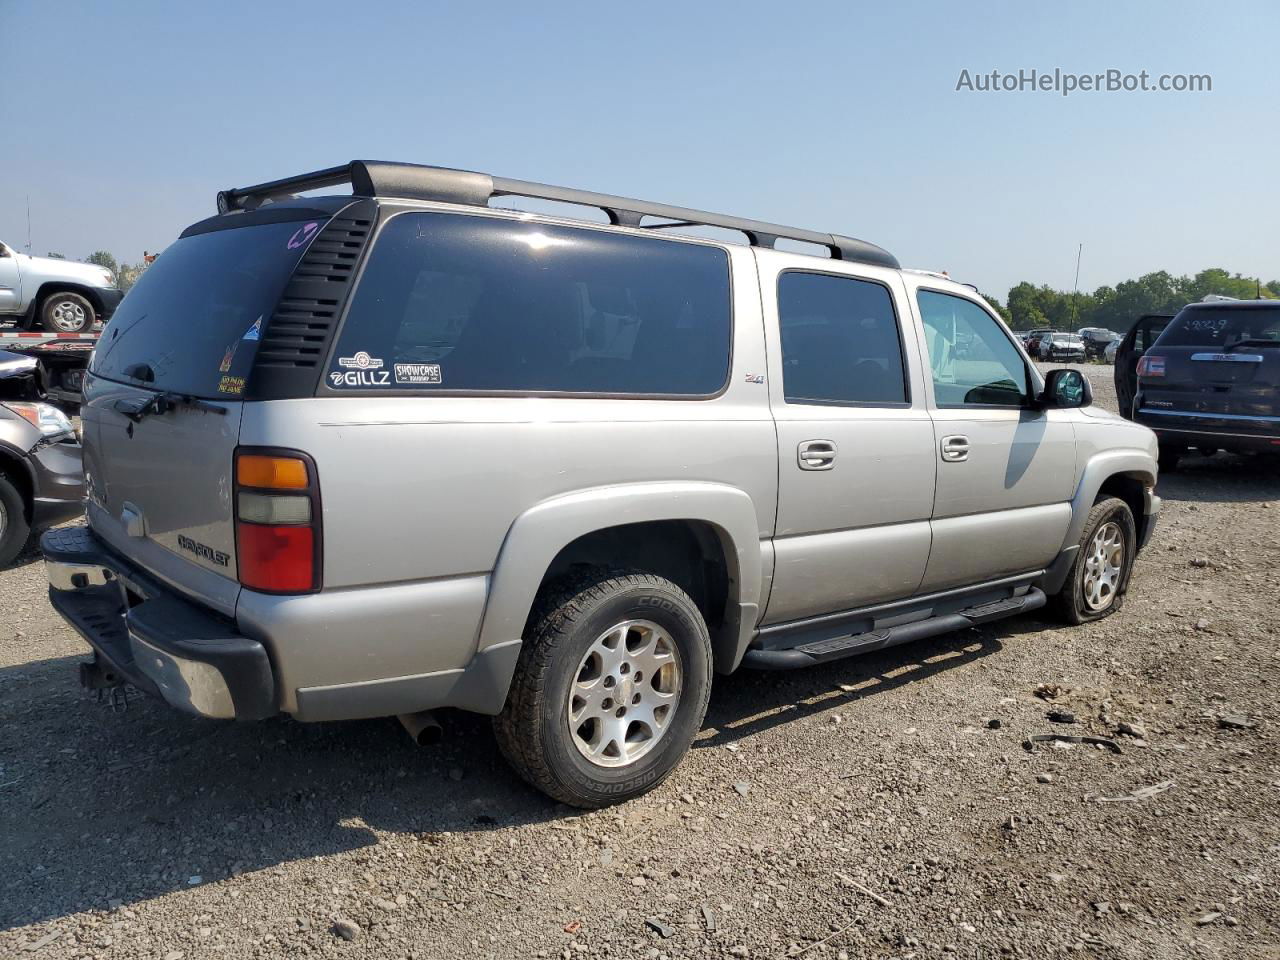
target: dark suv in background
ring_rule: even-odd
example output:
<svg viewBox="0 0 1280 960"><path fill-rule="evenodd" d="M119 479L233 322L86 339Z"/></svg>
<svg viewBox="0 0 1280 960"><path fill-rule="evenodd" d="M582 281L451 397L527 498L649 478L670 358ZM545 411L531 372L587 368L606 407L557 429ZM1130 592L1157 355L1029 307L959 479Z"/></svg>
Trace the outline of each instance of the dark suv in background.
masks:
<svg viewBox="0 0 1280 960"><path fill-rule="evenodd" d="M1173 469L1184 451L1193 446L1210 455L1218 450L1280 454L1280 300L1194 303L1182 309L1138 360L1132 418L1154 430L1160 440L1160 468Z"/></svg>

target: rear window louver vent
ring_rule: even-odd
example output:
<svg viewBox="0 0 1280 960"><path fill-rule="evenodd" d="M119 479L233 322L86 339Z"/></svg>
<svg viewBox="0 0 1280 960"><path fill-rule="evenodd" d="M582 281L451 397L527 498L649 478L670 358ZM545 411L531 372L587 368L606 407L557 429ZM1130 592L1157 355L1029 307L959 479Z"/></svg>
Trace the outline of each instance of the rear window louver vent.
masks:
<svg viewBox="0 0 1280 960"><path fill-rule="evenodd" d="M316 367L323 359L323 353L338 317L339 309L353 280L356 267L372 226L371 220L339 217L333 219L318 236L300 262L262 337L256 360L256 366Z"/></svg>
<svg viewBox="0 0 1280 960"><path fill-rule="evenodd" d="M249 399L274 399L312 395L324 360L373 229L375 209L371 202L355 204L326 223L296 267L263 331L246 394Z"/></svg>

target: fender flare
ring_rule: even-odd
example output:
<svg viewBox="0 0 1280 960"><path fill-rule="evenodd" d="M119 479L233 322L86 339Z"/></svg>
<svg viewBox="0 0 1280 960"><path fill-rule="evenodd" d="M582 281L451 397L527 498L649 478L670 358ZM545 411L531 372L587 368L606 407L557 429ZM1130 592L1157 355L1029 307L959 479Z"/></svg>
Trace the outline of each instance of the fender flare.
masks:
<svg viewBox="0 0 1280 960"><path fill-rule="evenodd" d="M545 573L562 549L585 534L622 525L655 521L687 521L708 523L717 531L728 566L729 586L725 630L712 640L718 670L726 673L737 667L753 635L759 609L762 573L759 526L753 501L741 488L709 482L647 482L586 489L543 501L516 517L503 542L491 578L477 646L477 653L519 640Z"/></svg>
<svg viewBox="0 0 1280 960"><path fill-rule="evenodd" d="M1060 553L1048 570L1044 579L1044 592L1052 594L1061 589L1074 558L1088 516L1103 484L1112 477L1118 475L1139 476L1144 482L1154 485L1158 468L1150 453L1138 448L1117 448L1100 452L1091 457L1084 468L1071 501L1071 518ZM1143 518L1135 518L1141 523Z"/></svg>

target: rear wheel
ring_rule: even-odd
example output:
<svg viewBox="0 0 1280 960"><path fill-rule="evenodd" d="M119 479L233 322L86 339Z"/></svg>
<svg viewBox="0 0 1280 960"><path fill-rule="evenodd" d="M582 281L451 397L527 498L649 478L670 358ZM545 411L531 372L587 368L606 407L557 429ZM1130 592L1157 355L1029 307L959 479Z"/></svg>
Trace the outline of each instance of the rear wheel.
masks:
<svg viewBox="0 0 1280 960"><path fill-rule="evenodd" d="M81 333L91 329L96 319L96 313L88 299L79 294L71 292L57 292L46 297L41 307L40 315L43 328L54 333Z"/></svg>
<svg viewBox="0 0 1280 960"><path fill-rule="evenodd" d="M1134 563L1137 546L1136 526L1129 505L1116 497L1107 497L1097 501L1086 520L1075 558L1065 584L1052 600L1055 609L1066 622L1077 624L1102 619L1120 609Z"/></svg>
<svg viewBox="0 0 1280 960"><path fill-rule="evenodd" d="M31 531L26 519L26 507L21 493L5 475L0 474L0 567L7 566L21 551L28 541Z"/></svg>
<svg viewBox="0 0 1280 960"><path fill-rule="evenodd" d="M523 644L507 705L494 723L498 744L511 765L532 785L553 798L578 807L595 808L630 799L660 784L685 755L705 716L711 681L711 642L701 613L686 593L670 581L652 574L595 571L545 596L532 620L532 629Z"/></svg>

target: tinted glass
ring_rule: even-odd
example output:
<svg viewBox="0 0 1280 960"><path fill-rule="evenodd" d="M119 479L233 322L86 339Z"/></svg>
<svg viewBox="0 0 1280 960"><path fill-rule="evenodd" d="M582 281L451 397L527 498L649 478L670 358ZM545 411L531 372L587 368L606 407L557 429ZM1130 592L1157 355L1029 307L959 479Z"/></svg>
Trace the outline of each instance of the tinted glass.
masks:
<svg viewBox="0 0 1280 960"><path fill-rule="evenodd" d="M1248 342L1250 346L1280 345L1280 304L1273 308L1199 308L1185 310L1172 321L1159 338L1158 346L1182 346L1226 348L1237 342Z"/></svg>
<svg viewBox="0 0 1280 960"><path fill-rule="evenodd" d="M880 284L846 277L786 271L778 280L778 304L783 362L785 399L791 403L837 403L900 404L908 401L899 331L889 292Z"/></svg>
<svg viewBox="0 0 1280 960"><path fill-rule="evenodd" d="M921 290L917 297L923 320L936 401L939 406L1024 405L1028 399L1026 367L1021 355L996 321L979 306L961 297Z"/></svg>
<svg viewBox="0 0 1280 960"><path fill-rule="evenodd" d="M378 237L335 348L325 382L333 389L449 391L460 390L702 396L717 393L728 380L731 326L728 256L723 250L697 244L592 230L463 215L410 213L391 218Z"/></svg>
<svg viewBox="0 0 1280 960"><path fill-rule="evenodd" d="M260 326L271 314L295 266L321 225L308 221L264 224L223 230L183 238L170 245L142 275L127 295L104 330L92 359L91 372L108 379L203 397L228 399L241 393L259 343Z"/></svg>

